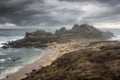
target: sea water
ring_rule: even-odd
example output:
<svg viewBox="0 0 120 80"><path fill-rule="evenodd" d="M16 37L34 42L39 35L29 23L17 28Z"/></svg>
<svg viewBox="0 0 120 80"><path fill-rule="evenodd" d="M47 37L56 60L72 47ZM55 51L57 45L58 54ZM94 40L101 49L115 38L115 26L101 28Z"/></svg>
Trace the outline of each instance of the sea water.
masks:
<svg viewBox="0 0 120 80"><path fill-rule="evenodd" d="M42 49L32 48L21 48L15 49L17 48L12 48L4 49L0 48L0 80L4 78L8 75L12 73L16 72L21 68L28 64L30 64L41 58L45 53L46 51ZM25 31L26 32L31 32L36 30L29 29L31 30L25 29L0 29L0 47L4 46L3 45L2 43L5 43L9 41L13 41L15 40L24 38Z"/></svg>

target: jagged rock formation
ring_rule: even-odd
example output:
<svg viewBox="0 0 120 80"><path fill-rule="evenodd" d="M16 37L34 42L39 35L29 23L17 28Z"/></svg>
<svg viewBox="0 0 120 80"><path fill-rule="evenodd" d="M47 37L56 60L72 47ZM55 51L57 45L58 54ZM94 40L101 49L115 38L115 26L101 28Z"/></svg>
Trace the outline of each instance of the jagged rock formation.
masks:
<svg viewBox="0 0 120 80"><path fill-rule="evenodd" d="M79 38L95 39L99 39L103 40L108 39L112 37L113 37L113 33L109 32L103 32L99 30L92 26L85 24L80 25L76 24L75 24L72 29L68 30L67 31L65 27L64 27L59 30L56 30L55 34L61 36L67 36L67 37L71 35L72 36L74 37L74 35L78 37Z"/></svg>
<svg viewBox="0 0 120 80"><path fill-rule="evenodd" d="M114 37L114 34L108 31L107 32L103 32L103 35L105 39L111 39L109 38Z"/></svg>
<svg viewBox="0 0 120 80"><path fill-rule="evenodd" d="M47 43L58 42L66 42L71 40L84 38L87 39L94 39L105 40L110 38L113 37L113 33L109 32L103 32L99 30L92 26L85 24L80 25L76 24L75 24L72 29L68 30L64 27L63 26L60 30L56 30L55 34L53 33L47 32L43 30L38 30L34 32L28 33L30 32L26 32L25 37L23 39L15 41L9 42L10 43L4 45L7 45L2 47L4 48L11 47L15 48L24 47L46 47L47 45Z"/></svg>
<svg viewBox="0 0 120 80"><path fill-rule="evenodd" d="M56 30L55 34L58 35L63 35L67 33L67 29L64 27L63 26L60 30Z"/></svg>

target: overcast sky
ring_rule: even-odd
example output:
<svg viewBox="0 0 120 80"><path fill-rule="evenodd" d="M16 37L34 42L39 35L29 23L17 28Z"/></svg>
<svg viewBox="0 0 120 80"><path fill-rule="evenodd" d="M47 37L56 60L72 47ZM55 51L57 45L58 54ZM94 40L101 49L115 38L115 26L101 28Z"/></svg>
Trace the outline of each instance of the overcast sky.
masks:
<svg viewBox="0 0 120 80"><path fill-rule="evenodd" d="M120 28L120 0L0 0L0 28L12 28L27 27L38 28L51 29L49 28L53 29L65 26L65 27L69 28L73 26L73 24L78 23L78 24L87 23L91 25L93 25L99 28Z"/></svg>

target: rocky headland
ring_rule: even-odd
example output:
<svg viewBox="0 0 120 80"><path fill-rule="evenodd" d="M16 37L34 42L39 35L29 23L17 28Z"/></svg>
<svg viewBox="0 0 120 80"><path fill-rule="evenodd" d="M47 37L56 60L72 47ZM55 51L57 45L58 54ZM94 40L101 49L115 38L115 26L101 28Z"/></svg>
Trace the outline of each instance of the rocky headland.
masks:
<svg viewBox="0 0 120 80"><path fill-rule="evenodd" d="M52 42L60 43L67 42L75 40L86 39L94 39L101 40L105 40L109 39L114 36L113 33L109 32L110 31L106 32L103 32L99 30L94 27L87 24L84 24L80 25L76 24L71 28L73 29L68 30L64 27L63 27L60 29L55 31L55 33L47 32L43 30L38 30L34 32L26 32L25 37L23 39L15 41L11 41L7 43L4 44L6 45L2 47L5 48L10 48L8 47L16 48L29 47L33 47L37 48L46 47L50 44L48 43L54 43Z"/></svg>

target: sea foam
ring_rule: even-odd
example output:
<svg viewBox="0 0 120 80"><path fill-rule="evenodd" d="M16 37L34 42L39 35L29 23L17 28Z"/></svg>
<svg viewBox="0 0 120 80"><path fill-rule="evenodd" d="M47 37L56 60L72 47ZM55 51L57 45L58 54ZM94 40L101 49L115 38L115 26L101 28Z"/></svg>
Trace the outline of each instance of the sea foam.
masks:
<svg viewBox="0 0 120 80"><path fill-rule="evenodd" d="M14 41L20 39L24 38L22 37L24 36L13 36L7 37L3 36L5 37L0 36L0 47L4 46L3 45L3 43L7 43L9 41Z"/></svg>
<svg viewBox="0 0 120 80"><path fill-rule="evenodd" d="M19 66L15 67L9 68L3 71L0 75L0 80L4 78L6 78L6 76L9 76L7 75L17 72L20 68L21 70L22 66Z"/></svg>
<svg viewBox="0 0 120 80"><path fill-rule="evenodd" d="M4 63L6 60L7 59L0 59L0 63Z"/></svg>
<svg viewBox="0 0 120 80"><path fill-rule="evenodd" d="M0 63L4 63L4 62L12 60L10 59L12 58L9 58L5 59L0 59Z"/></svg>
<svg viewBox="0 0 120 80"><path fill-rule="evenodd" d="M120 36L119 35L115 35L117 36L111 38L110 40L116 41L114 40L119 41L120 41Z"/></svg>

